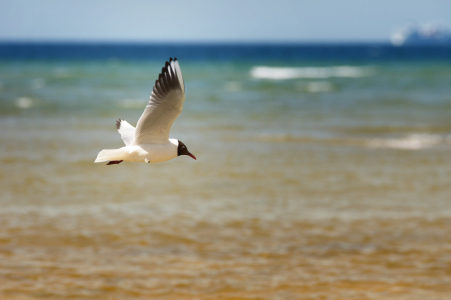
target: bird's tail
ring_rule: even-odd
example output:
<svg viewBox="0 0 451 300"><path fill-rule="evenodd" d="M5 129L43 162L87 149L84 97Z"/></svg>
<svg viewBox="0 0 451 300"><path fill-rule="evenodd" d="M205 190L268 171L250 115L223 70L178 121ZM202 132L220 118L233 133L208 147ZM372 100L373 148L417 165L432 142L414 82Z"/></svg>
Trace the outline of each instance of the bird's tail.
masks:
<svg viewBox="0 0 451 300"><path fill-rule="evenodd" d="M105 149L101 151L100 151L95 161L94 162L96 163L108 161L113 161L120 160L124 159L124 153L122 149Z"/></svg>

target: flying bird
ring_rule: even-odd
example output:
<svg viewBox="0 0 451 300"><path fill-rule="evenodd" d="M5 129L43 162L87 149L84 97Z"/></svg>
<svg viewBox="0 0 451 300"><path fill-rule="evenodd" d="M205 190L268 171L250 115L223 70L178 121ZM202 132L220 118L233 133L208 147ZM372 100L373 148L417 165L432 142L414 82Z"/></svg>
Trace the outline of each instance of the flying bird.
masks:
<svg viewBox="0 0 451 300"><path fill-rule="evenodd" d="M170 58L165 64L155 83L149 102L138 122L136 128L131 125L126 121L121 119L117 120L116 127L120 135L126 146L119 149L107 149L100 151L94 163L109 161L107 165L118 164L124 161L152 163L167 161L182 155L187 155L196 160L195 156L189 152L185 144L177 139L169 138L170 129L173 123L182 111L183 105L185 98L185 88L182 73L177 58Z"/></svg>

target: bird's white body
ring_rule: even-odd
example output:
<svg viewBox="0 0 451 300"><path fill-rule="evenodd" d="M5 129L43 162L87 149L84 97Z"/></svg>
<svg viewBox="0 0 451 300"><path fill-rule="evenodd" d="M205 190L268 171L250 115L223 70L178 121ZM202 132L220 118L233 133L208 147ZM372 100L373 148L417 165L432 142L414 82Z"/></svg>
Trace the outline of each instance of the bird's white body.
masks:
<svg viewBox="0 0 451 300"><path fill-rule="evenodd" d="M111 161L107 164L117 164L123 161L153 163L166 161L175 158L180 155L188 155L195 159L195 156L191 154L183 143L176 139L170 139L168 134L173 123L182 111L185 98L185 92L184 81L178 61L171 58L165 65L156 81L149 101L141 117L138 121L136 128L124 120L117 120L116 125L117 129L126 146L119 149L106 149L101 151L94 162L98 162Z"/></svg>
<svg viewBox="0 0 451 300"><path fill-rule="evenodd" d="M132 162L140 162L153 163L167 161L177 157L178 139L169 139L167 143L161 144L151 144L131 145L127 146L117 149L106 149L101 151L95 161L96 162L113 161L120 160Z"/></svg>

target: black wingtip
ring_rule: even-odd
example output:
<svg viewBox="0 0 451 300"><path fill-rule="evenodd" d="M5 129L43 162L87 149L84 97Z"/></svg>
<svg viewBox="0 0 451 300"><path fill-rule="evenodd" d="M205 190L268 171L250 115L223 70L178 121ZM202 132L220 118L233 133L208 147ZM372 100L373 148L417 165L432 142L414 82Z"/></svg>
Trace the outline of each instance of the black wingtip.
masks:
<svg viewBox="0 0 451 300"><path fill-rule="evenodd" d="M170 56L169 61L166 61L164 67L162 67L161 72L158 77L158 78L155 82L154 87L152 92L158 97L163 98L167 93L173 89L177 89L178 85L178 75L176 71L172 66L172 62L178 60L171 57Z"/></svg>
<svg viewBox="0 0 451 300"><path fill-rule="evenodd" d="M117 130L119 130L121 126L121 121L123 120L119 119L116 121L116 126Z"/></svg>

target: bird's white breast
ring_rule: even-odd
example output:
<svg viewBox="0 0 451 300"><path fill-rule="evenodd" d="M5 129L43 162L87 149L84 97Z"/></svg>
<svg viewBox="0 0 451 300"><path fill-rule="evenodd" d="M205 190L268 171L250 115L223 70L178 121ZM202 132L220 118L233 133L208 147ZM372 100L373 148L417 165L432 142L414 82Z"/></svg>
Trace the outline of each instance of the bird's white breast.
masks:
<svg viewBox="0 0 451 300"><path fill-rule="evenodd" d="M153 163L166 161L177 157L178 140L174 139L169 139L167 143L163 144L141 144L128 146L123 148L127 153L127 158L125 160L135 162L148 162Z"/></svg>

